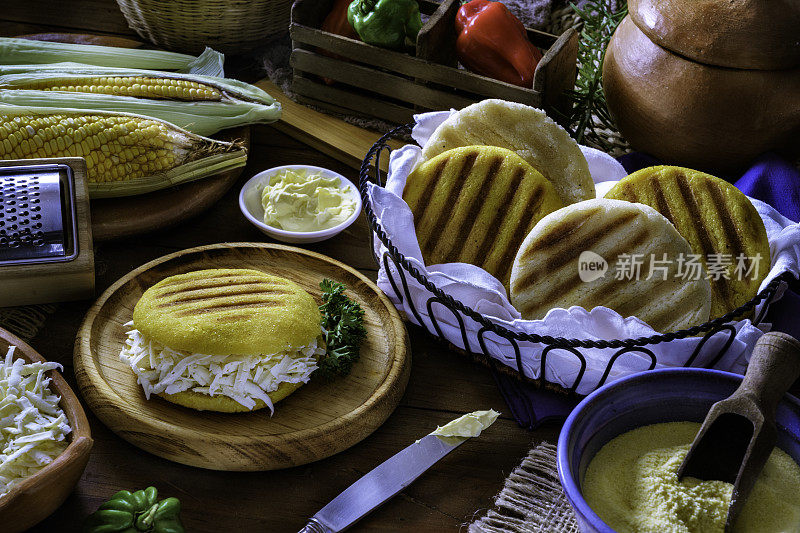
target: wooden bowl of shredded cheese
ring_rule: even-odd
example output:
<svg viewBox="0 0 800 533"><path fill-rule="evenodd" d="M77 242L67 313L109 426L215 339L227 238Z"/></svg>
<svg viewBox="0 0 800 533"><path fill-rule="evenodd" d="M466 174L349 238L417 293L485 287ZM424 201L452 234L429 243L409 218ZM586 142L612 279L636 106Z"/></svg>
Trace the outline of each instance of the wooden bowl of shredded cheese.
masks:
<svg viewBox="0 0 800 533"><path fill-rule="evenodd" d="M86 466L93 443L87 418L76 396L57 370L61 365L47 361L23 341L5 330L0 329L0 522L4 533L11 533L23 531L44 519L60 506L76 485Z"/></svg>

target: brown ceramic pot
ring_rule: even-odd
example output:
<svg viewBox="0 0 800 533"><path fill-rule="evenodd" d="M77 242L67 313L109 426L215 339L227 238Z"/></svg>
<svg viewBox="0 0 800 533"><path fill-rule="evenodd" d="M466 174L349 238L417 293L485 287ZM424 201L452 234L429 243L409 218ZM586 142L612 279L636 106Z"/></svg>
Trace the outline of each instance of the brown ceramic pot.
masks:
<svg viewBox="0 0 800 533"><path fill-rule="evenodd" d="M629 0L629 13L636 25L653 41L663 47L699 63L742 69L781 70L800 67L800 4L795 0Z"/></svg>
<svg viewBox="0 0 800 533"><path fill-rule="evenodd" d="M718 0L702 0L703 10L687 11L684 0L630 0L631 14L622 21L608 46L603 69L603 84L608 106L618 128L634 149L649 153L671 164L678 164L717 173L731 172L741 168L766 150L782 150L797 154L800 148L800 22L793 39L778 39L771 33L747 48L745 38L756 38L752 31L741 33L751 18L734 24L726 15L719 24ZM798 21L797 13L787 18L789 30ZM774 23L777 32L787 31L784 21ZM734 62L748 68L732 68ZM756 0L768 4L771 0Z"/></svg>

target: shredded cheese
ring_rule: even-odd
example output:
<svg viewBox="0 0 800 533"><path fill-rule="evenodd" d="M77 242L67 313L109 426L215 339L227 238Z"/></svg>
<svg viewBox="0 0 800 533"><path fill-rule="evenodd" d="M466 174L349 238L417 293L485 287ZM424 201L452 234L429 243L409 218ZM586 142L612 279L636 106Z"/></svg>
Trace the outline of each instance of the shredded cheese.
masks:
<svg viewBox="0 0 800 533"><path fill-rule="evenodd" d="M152 394L174 394L188 390L213 396L222 395L231 398L251 411L256 405L256 400L261 399L274 413L274 406L267 393L275 391L281 383L307 383L313 371L317 369L317 356L324 354L324 349L318 347L316 340L296 351L265 355L209 355L175 350L149 339L135 328L127 332L127 337L119 358L130 365L148 400ZM132 321L125 326L133 326Z"/></svg>
<svg viewBox="0 0 800 533"><path fill-rule="evenodd" d="M52 362L26 364L22 359L13 360L14 346L10 346L0 369L0 496L7 493L15 485L49 464L67 448L66 436L72 431L66 415L59 406L60 398L49 389L50 379L44 376L46 371L62 368L60 364Z"/></svg>

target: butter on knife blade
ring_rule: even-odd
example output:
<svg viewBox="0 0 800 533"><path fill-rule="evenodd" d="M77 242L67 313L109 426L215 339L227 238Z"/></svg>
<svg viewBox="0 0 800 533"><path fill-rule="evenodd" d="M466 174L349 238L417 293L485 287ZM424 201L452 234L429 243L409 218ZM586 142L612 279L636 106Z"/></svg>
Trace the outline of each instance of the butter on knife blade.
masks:
<svg viewBox="0 0 800 533"><path fill-rule="evenodd" d="M438 461L470 438L478 435L495 421L500 414L492 410L469 413L448 423L402 450L373 469L351 485L313 516L300 533L338 533L346 530L371 511L404 489Z"/></svg>
<svg viewBox="0 0 800 533"><path fill-rule="evenodd" d="M466 439L479 436L481 432L494 423L500 414L492 409L488 410L471 412L451 421L443 426L436 427L438 428L429 434L436 436L445 443L452 445L465 441Z"/></svg>

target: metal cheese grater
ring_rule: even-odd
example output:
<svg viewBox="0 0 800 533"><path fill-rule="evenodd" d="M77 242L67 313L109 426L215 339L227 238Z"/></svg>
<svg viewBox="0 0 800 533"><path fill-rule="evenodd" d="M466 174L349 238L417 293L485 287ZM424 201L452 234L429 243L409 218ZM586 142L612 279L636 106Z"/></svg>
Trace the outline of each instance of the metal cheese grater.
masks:
<svg viewBox="0 0 800 533"><path fill-rule="evenodd" d="M76 258L79 252L75 198L75 183L72 169L63 163L20 167L0 167L0 264L32 264L70 261Z"/></svg>

